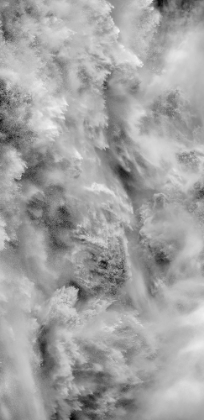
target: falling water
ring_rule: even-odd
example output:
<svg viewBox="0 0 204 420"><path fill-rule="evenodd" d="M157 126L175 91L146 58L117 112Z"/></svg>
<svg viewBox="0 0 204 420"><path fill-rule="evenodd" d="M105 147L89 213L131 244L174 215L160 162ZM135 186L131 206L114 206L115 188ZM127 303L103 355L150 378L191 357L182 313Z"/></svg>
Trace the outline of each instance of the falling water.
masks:
<svg viewBox="0 0 204 420"><path fill-rule="evenodd" d="M202 1L110 0L1 0L0 8L0 299L0 420L123 420L203 420L204 400L204 176L203 114L204 104L204 31L203 27L204 11Z"/></svg>

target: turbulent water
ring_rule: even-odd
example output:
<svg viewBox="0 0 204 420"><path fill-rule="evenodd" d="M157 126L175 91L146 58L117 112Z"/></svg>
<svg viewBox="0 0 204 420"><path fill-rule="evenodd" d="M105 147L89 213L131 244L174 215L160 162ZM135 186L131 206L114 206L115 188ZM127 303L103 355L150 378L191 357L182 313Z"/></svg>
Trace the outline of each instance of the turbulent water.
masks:
<svg viewBox="0 0 204 420"><path fill-rule="evenodd" d="M105 0L1 0L0 7L0 401L0 420L202 420L204 408L204 227L204 77L204 7L201 1L190 1L112 0L110 4Z"/></svg>

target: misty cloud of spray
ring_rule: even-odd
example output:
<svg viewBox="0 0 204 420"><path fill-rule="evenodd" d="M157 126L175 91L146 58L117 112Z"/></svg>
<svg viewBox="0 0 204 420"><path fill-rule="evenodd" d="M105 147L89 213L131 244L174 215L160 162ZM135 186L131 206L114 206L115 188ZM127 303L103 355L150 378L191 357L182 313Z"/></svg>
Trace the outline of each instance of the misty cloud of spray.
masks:
<svg viewBox="0 0 204 420"><path fill-rule="evenodd" d="M0 332L0 400L2 420L69 419L113 419L168 420L201 419L203 410L203 307L203 219L204 211L203 158L203 53L202 4L189 12L181 12L174 6L161 15L150 0L106 1L95 0L2 2L0 9L1 30L0 75L0 227L1 245L0 308L1 313Z"/></svg>

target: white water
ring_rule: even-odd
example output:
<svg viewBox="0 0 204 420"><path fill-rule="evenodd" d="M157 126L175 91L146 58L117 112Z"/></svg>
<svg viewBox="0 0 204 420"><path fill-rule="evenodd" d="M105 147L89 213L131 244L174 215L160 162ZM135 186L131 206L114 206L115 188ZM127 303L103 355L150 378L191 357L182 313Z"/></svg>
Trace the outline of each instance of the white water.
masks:
<svg viewBox="0 0 204 420"><path fill-rule="evenodd" d="M201 2L189 13L175 9L160 15L149 0L112 1L113 9L107 1L91 0L25 1L15 3L3 1L0 7L2 26L0 64L1 92L1 170L0 199L1 204L0 349L0 416L2 420L87 419L125 418L141 420L198 420L203 418L204 400L204 327L203 237L204 205L203 181L204 161L203 128L204 88L203 78L204 56L203 6Z"/></svg>

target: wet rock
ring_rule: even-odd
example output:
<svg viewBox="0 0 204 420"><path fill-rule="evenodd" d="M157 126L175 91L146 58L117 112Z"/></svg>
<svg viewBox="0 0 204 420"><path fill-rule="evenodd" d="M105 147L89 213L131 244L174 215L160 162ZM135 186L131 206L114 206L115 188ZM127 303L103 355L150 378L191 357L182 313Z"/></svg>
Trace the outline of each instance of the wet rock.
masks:
<svg viewBox="0 0 204 420"><path fill-rule="evenodd" d="M102 247L97 245L91 245L87 246L87 244L79 251L75 258L76 276L77 284L86 296L101 294L102 293L114 295L118 293L121 287L127 279L126 256L122 242L120 238L119 238L109 240L107 246Z"/></svg>
<svg viewBox="0 0 204 420"><path fill-rule="evenodd" d="M199 200L204 198L204 185L200 182L196 182L194 185L195 194L195 198Z"/></svg>
<svg viewBox="0 0 204 420"><path fill-rule="evenodd" d="M34 195L28 203L27 206L27 212L29 216L32 221L43 222L44 213L45 207L46 209L46 204L44 195L42 193L38 193Z"/></svg>

